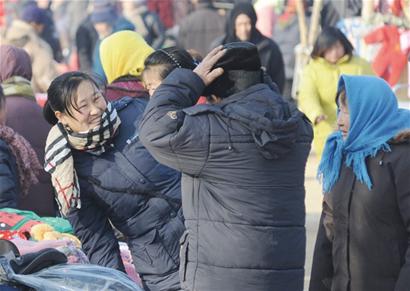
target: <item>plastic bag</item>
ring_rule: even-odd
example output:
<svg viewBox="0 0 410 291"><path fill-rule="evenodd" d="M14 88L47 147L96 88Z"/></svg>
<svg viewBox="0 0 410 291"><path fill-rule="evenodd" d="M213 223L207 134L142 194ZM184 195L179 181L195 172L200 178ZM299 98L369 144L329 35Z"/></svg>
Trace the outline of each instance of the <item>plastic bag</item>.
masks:
<svg viewBox="0 0 410 291"><path fill-rule="evenodd" d="M144 291L124 273L117 270L96 265L89 264L85 265L79 264L70 265L66 264L61 264L49 267L35 273L27 275L22 275L16 274L10 266L9 261L4 257L0 257L0 266L3 270L1 276L6 276L6 278L0 278L3 281L13 282L39 290L56 291L83 291L87 290L92 291L98 290L139 291Z"/></svg>

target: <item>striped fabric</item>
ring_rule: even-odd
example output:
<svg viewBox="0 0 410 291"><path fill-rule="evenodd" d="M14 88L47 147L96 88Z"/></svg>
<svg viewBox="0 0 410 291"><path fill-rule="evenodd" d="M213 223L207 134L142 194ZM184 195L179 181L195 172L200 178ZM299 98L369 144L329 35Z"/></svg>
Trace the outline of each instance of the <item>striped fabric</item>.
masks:
<svg viewBox="0 0 410 291"><path fill-rule="evenodd" d="M105 145L108 140L114 136L121 122L113 105L109 102L106 109L101 118L101 123L98 127L86 132L75 132L59 123L52 127L49 133L46 144L44 169L51 174L52 182L56 192L57 200L62 215L66 216L71 208L81 208L80 191L77 174L74 168L74 161L72 155L71 149L86 151L96 155L102 154L105 150Z"/></svg>

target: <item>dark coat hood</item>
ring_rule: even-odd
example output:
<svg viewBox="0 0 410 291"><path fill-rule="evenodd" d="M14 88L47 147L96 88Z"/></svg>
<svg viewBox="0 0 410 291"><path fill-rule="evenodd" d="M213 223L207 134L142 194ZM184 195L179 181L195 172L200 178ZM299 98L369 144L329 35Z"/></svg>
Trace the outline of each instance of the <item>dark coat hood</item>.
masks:
<svg viewBox="0 0 410 291"><path fill-rule="evenodd" d="M299 121L303 118L303 114L295 108L291 108L290 104L286 103L279 95L269 99L265 95L267 84L259 84L249 88L244 91L231 96L223 100L221 104L221 108L225 115L231 119L239 121L247 127L252 133L256 145L263 156L268 159L274 159L286 154L290 151L298 136L298 129Z"/></svg>
<svg viewBox="0 0 410 291"><path fill-rule="evenodd" d="M19 76L24 78L31 81L32 75L32 69L30 56L23 49L19 48L9 45L0 45L0 83L14 76Z"/></svg>

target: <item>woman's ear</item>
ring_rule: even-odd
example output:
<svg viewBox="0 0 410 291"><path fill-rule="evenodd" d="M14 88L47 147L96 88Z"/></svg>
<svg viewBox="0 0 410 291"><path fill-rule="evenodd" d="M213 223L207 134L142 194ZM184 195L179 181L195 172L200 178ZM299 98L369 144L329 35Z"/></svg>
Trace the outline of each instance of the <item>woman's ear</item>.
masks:
<svg viewBox="0 0 410 291"><path fill-rule="evenodd" d="M55 116L59 122L64 124L64 113L63 113L59 111L56 111L54 112Z"/></svg>

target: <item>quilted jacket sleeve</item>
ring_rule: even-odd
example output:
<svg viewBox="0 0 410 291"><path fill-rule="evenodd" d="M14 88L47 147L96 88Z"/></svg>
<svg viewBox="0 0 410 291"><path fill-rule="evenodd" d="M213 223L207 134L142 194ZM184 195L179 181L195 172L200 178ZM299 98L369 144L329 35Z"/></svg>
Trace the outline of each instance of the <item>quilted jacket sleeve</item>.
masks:
<svg viewBox="0 0 410 291"><path fill-rule="evenodd" d="M410 283L410 182L409 178L410 162L410 145L408 142L407 145L400 146L406 149L398 160L396 164L392 165L394 177L394 181L396 188L397 199L397 203L399 207L400 213L407 230L408 243L407 250L405 254L405 262L401 269L394 291L404 291L409 289Z"/></svg>
<svg viewBox="0 0 410 291"><path fill-rule="evenodd" d="M15 208L17 207L17 203L19 192L18 178L16 170L15 160L8 146L4 141L0 140L0 208L8 207Z"/></svg>
<svg viewBox="0 0 410 291"><path fill-rule="evenodd" d="M192 175L198 175L203 167L208 155L209 139L209 122L206 114L201 115L191 116L184 112L184 109L195 105L204 88L202 80L194 73L190 70L182 69L176 69L165 79L152 97L146 109L140 125L140 137L143 144L148 150L159 162L177 170Z"/></svg>
<svg viewBox="0 0 410 291"><path fill-rule="evenodd" d="M316 118L324 113L322 107L320 103L320 98L319 93L317 88L317 84L314 76L314 72L309 65L304 69L302 77L298 95L299 107L306 115L314 124Z"/></svg>

